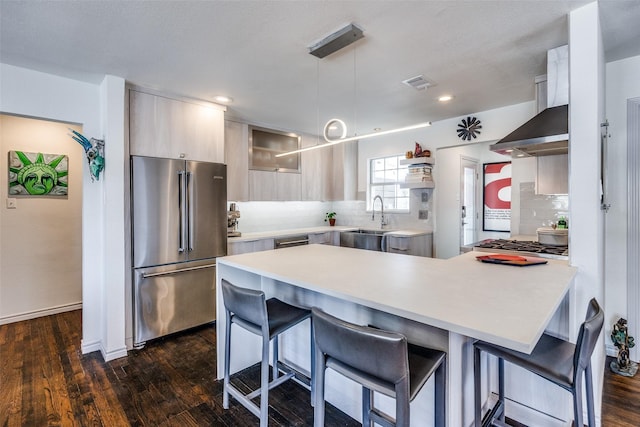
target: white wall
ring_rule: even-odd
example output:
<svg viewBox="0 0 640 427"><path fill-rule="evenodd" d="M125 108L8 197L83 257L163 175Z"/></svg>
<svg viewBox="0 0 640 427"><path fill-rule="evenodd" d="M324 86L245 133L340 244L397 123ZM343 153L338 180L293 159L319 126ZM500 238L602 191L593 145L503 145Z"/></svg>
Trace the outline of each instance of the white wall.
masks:
<svg viewBox="0 0 640 427"><path fill-rule="evenodd" d="M81 235L82 213L82 176L84 152L81 146L67 135L69 127L82 133L82 128L78 125L3 114L0 117L0 151L1 155L0 168L0 258L0 324L13 322L79 308L82 302L82 246ZM7 153L14 150L35 153L68 155L67 196L8 196ZM7 209L5 202L6 197L12 197L18 206L14 209Z"/></svg>
<svg viewBox="0 0 640 427"><path fill-rule="evenodd" d="M606 328L605 337L610 334L611 326L621 317L629 320L627 297L627 190L627 99L640 97L640 55L606 64L606 115L610 125L609 132L611 136L608 146L608 170L607 197L611 207L605 218L606 223L605 248L605 275L606 303L605 307L606 319L605 324ZM630 335L637 337L640 326L629 321ZM616 350L608 340L606 340L612 354L616 354ZM637 349L633 348L632 359L638 360Z"/></svg>
<svg viewBox="0 0 640 427"><path fill-rule="evenodd" d="M468 145L439 148L436 154L438 172L436 176L437 197L436 212L437 227L434 238L435 244L435 258L449 258L460 254L460 201L461 193L460 166L462 157L477 160L479 165L478 191L482 189L482 164L495 162L510 161L509 157L490 151L489 147L493 141ZM482 230L482 199L480 199L477 206L479 217L477 224L478 234L477 241L489 238L508 238L510 233L488 232ZM516 127L520 124L515 124L512 128Z"/></svg>
<svg viewBox="0 0 640 427"><path fill-rule="evenodd" d="M120 228L124 211L118 211L122 205L114 194L123 193L124 177L120 176L124 165L118 165L122 160L119 151L124 150L124 79L108 76L100 86L0 63L0 111L9 113L82 124L84 136L105 138L106 167L100 181L92 183L86 162L83 162L82 252L83 352L101 350L106 360L124 355L124 303L117 302L122 296L124 284L121 280L122 257ZM106 202L113 202L116 207L107 214ZM109 284L104 276L109 265ZM110 163L110 157L117 159Z"/></svg>

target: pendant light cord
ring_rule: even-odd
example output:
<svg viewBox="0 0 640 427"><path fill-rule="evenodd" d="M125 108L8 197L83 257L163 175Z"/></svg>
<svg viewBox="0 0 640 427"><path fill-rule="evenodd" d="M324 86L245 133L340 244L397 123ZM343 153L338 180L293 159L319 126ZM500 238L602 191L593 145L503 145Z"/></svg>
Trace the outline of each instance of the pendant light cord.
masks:
<svg viewBox="0 0 640 427"><path fill-rule="evenodd" d="M354 130L354 136L357 136L357 76L356 45L353 48L353 64L354 86L353 96L354 110L354 124L353 122Z"/></svg>

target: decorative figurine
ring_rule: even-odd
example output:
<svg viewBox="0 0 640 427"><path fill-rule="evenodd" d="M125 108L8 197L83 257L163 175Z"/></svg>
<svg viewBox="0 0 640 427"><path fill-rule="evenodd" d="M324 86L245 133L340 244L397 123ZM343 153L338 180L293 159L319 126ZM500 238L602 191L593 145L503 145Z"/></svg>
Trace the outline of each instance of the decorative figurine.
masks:
<svg viewBox="0 0 640 427"><path fill-rule="evenodd" d="M610 367L612 371L623 376L632 377L636 374L638 368L637 363L629 360L629 349L635 346L634 338L628 335L627 320L623 318L620 318L617 323L613 325L611 336L612 342L618 349L618 355L616 360L611 362Z"/></svg>
<svg viewBox="0 0 640 427"><path fill-rule="evenodd" d="M99 176L105 167L104 150L104 140L100 140L93 138L89 140L77 131L69 128L72 134L68 135L77 142L81 144L85 151L89 165L90 173L92 181L99 180Z"/></svg>

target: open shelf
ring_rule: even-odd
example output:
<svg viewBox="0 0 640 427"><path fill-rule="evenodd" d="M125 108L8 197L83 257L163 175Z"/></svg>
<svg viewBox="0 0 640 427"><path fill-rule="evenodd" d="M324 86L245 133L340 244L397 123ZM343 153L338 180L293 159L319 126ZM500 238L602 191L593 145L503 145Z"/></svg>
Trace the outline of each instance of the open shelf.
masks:
<svg viewBox="0 0 640 427"><path fill-rule="evenodd" d="M435 163L435 159L432 157L414 157L416 158L404 159L400 159L400 164L403 165L424 164L428 164L432 165Z"/></svg>
<svg viewBox="0 0 640 427"><path fill-rule="evenodd" d="M417 189L421 188L426 189L431 188L435 188L435 184L434 181L424 181L426 182L405 183L401 183L399 184L401 188Z"/></svg>

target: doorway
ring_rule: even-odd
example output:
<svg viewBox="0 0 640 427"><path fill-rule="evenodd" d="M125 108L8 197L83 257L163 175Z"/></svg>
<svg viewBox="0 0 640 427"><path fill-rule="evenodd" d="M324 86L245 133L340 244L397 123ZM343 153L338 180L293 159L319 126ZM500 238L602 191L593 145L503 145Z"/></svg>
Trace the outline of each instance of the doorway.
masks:
<svg viewBox="0 0 640 427"><path fill-rule="evenodd" d="M460 244L461 252L468 246L473 243L478 241L478 230L479 214L478 210L479 190L478 184L479 178L479 160L462 156L460 157L460 204L459 209L460 223Z"/></svg>

